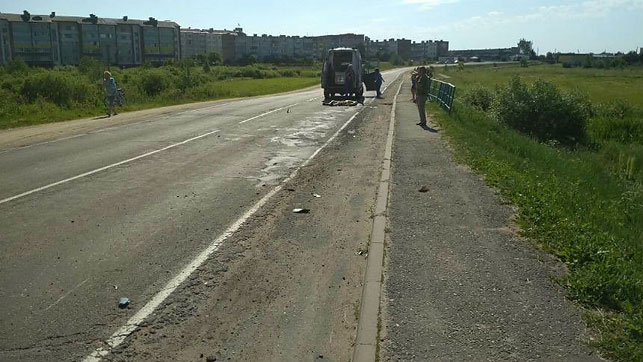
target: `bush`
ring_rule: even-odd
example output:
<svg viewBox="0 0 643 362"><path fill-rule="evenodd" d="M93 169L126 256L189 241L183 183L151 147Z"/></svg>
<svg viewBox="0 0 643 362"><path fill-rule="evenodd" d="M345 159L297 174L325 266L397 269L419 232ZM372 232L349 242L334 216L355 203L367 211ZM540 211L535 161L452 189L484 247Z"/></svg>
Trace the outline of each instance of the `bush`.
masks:
<svg viewBox="0 0 643 362"><path fill-rule="evenodd" d="M33 103L40 97L50 101L55 104L62 107L69 107L76 103L83 103L88 100L97 98L97 89L92 87L89 81L85 78L77 77L67 73L47 71L49 72L41 72L30 75L25 80L21 90L21 94L28 102Z"/></svg>
<svg viewBox="0 0 643 362"><path fill-rule="evenodd" d="M102 78L105 67L101 62L91 57L83 56L80 60L78 67L78 71L88 76L93 80L101 80Z"/></svg>
<svg viewBox="0 0 643 362"><path fill-rule="evenodd" d="M11 74L22 73L26 73L29 71L29 67L21 57L16 57L8 62L7 67L6 65L7 71Z"/></svg>
<svg viewBox="0 0 643 362"><path fill-rule="evenodd" d="M530 87L523 83L519 77L515 77L508 86L500 89L494 104L494 113L497 120L510 126L541 141L548 141L555 140L567 145L572 145L585 139L587 123L591 113L591 106L587 97L577 92L568 93L562 92L553 84L542 80L537 80Z"/></svg>
<svg viewBox="0 0 643 362"><path fill-rule="evenodd" d="M492 107L495 96L494 92L487 88L483 86L478 84L468 89L465 93L462 98L464 103L472 106L477 109L484 111L488 111Z"/></svg>
<svg viewBox="0 0 643 362"><path fill-rule="evenodd" d="M148 96L152 97L157 95L170 87L170 83L166 75L162 71L156 70L150 70L143 73L141 77L141 88Z"/></svg>

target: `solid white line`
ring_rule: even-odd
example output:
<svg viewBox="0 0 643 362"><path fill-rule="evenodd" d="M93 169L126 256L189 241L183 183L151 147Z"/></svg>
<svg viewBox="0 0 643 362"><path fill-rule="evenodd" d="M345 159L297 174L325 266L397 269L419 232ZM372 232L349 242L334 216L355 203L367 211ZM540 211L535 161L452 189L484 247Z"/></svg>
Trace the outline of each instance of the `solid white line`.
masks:
<svg viewBox="0 0 643 362"><path fill-rule="evenodd" d="M146 123L151 123L157 121L158 119L153 120L149 119L128 123L125 123L89 131L82 133L65 137L37 143L21 146L10 148L0 151L0 155L7 152L20 150L45 145L76 138L100 133L126 127L134 126ZM185 111L181 111L174 114L175 115L185 114L202 110L212 109L231 104L244 102L244 100L241 100L235 101L215 104L216 105ZM157 115L162 119L171 117L171 115L161 113Z"/></svg>
<svg viewBox="0 0 643 362"><path fill-rule="evenodd" d="M131 158L80 174L66 179L62 180L40 187L0 200L0 204L6 203L29 195L41 191L51 188L55 186L88 176L89 176L108 169L127 163L143 158L147 157L166 150L191 142L218 132L220 130L214 130L200 135L153 151Z"/></svg>
<svg viewBox="0 0 643 362"><path fill-rule="evenodd" d="M58 299L53 303L46 308L45 307L45 311L48 310L59 303L61 301L73 292L79 288L86 283L89 279L90 278L88 278L83 281L70 290Z"/></svg>
<svg viewBox="0 0 643 362"><path fill-rule="evenodd" d="M362 111L360 110L354 114L320 147L285 179L257 202L219 236L203 251L166 284L159 292L120 328L109 337L106 342L107 346L98 348L83 360L86 362L95 362L108 355L110 351L120 345L128 336L132 334L145 319L175 290L218 249L223 242L231 236L250 218L290 181L294 178L303 167L305 167L345 129L356 117Z"/></svg>
<svg viewBox="0 0 643 362"><path fill-rule="evenodd" d="M214 130L192 138L147 153L112 164L90 171L62 180L43 186L0 200L0 204L3 204L50 188L75 180L98 173L105 170L127 163L150 156L163 151L191 142L218 132L220 130ZM289 105L272 110L239 122L241 124L257 119L280 110L298 105L298 103Z"/></svg>
<svg viewBox="0 0 643 362"><path fill-rule="evenodd" d="M290 105L289 105L278 108L261 114L245 120L244 120L238 123L240 124L243 124L250 121L254 120L281 110L298 105L300 103L295 103Z"/></svg>

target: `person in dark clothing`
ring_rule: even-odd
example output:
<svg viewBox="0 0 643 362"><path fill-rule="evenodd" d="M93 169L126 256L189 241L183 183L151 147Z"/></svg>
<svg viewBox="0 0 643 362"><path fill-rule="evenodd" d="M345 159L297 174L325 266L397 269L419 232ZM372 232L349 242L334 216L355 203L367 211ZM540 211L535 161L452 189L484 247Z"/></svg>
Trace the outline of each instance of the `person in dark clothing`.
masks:
<svg viewBox="0 0 643 362"><path fill-rule="evenodd" d="M344 96L348 98L351 94L353 89L353 85L355 81L355 73L352 64L349 64L345 72L344 83Z"/></svg>
<svg viewBox="0 0 643 362"><path fill-rule="evenodd" d="M411 97L412 102L416 103L417 84L418 73L416 68L411 74L411 81L412 85L411 87L411 91L412 99Z"/></svg>
<svg viewBox="0 0 643 362"><path fill-rule="evenodd" d="M421 66L418 70L417 85L417 89L416 102L418 109L420 122L417 124L425 128L427 124L425 105L429 94L430 81L426 74L426 68Z"/></svg>
<svg viewBox="0 0 643 362"><path fill-rule="evenodd" d="M375 76L376 94L376 98L382 98L381 87L384 80L381 74L379 69L375 69Z"/></svg>

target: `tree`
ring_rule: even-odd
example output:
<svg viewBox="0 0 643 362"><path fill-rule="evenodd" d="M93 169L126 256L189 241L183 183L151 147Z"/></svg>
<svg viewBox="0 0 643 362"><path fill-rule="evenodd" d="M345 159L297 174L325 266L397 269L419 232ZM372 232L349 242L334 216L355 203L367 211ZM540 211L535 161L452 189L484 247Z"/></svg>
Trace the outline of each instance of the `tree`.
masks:
<svg viewBox="0 0 643 362"><path fill-rule="evenodd" d="M522 37L518 43L518 47L521 54L529 56L531 58L535 58L536 54L534 50L533 49L533 42L527 40L523 38Z"/></svg>
<svg viewBox="0 0 643 362"><path fill-rule="evenodd" d="M556 61L554 54L551 52L547 52L545 58L548 63L555 63Z"/></svg>
<svg viewBox="0 0 643 362"><path fill-rule="evenodd" d="M630 64L632 64L640 61L640 58L638 54L634 51L630 51L621 58L627 63Z"/></svg>
<svg viewBox="0 0 643 362"><path fill-rule="evenodd" d="M357 48L359 51L363 59L366 59L367 56L366 51L365 44L363 43L359 43L361 44L358 44Z"/></svg>
<svg viewBox="0 0 643 362"><path fill-rule="evenodd" d="M390 60L391 64L397 66L402 65L404 64L404 60L397 54L393 54L390 58Z"/></svg>
<svg viewBox="0 0 643 362"><path fill-rule="evenodd" d="M9 73L26 73L30 70L28 66L25 62L23 58L18 56L8 62L6 67Z"/></svg>
<svg viewBox="0 0 643 362"><path fill-rule="evenodd" d="M208 63L208 60L205 54L197 54L195 57L196 62L197 64L202 66Z"/></svg>
<svg viewBox="0 0 643 362"><path fill-rule="evenodd" d="M221 63L222 61L222 59L219 53L215 52L209 52L207 56L209 64L212 65L217 65Z"/></svg>

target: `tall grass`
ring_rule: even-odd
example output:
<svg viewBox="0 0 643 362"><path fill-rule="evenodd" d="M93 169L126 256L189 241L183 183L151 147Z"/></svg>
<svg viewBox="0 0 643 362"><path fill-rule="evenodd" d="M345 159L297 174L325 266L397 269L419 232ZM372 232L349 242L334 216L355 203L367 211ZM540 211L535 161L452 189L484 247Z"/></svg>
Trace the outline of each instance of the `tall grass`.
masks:
<svg viewBox="0 0 643 362"><path fill-rule="evenodd" d="M619 360L643 360L643 207L643 147L641 143L643 132L640 108L643 98L623 97L627 92L642 92L630 80L642 77L643 68L619 70L564 69L587 93L593 104L585 142L573 147L565 147L524 134L497 119L491 110L486 112L468 97L457 103L451 118L431 104L430 110L442 125L448 138L452 141L459 157L485 176L488 183L494 185L519 208L518 220L525 236L541 244L543 248L559 256L568 265L569 275L559 281L567 287L569 296L585 308L587 320L596 332L595 344L609 357ZM469 70L449 73L462 94L471 91L482 80L490 94L496 93L492 89L507 82L517 73L528 79L545 79L571 91L570 83L559 67L545 66L497 71L493 68ZM605 81L618 85L619 89L606 98L603 85ZM492 94L493 102L499 102Z"/></svg>
<svg viewBox="0 0 643 362"><path fill-rule="evenodd" d="M246 66L196 66L193 62L187 61L169 64L159 68L147 67L111 70L119 87L125 89L127 101L124 111L133 110L198 101L261 95L289 91L315 85L319 82L318 66L275 66L267 64L258 64ZM105 112L101 76L106 67L96 61L84 58L78 67L53 69L31 68L16 63L4 68L0 67L0 129L66 120L80 117L100 115Z"/></svg>

